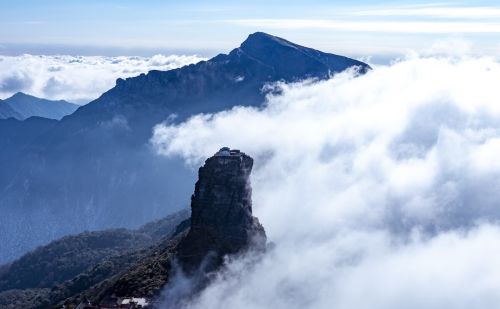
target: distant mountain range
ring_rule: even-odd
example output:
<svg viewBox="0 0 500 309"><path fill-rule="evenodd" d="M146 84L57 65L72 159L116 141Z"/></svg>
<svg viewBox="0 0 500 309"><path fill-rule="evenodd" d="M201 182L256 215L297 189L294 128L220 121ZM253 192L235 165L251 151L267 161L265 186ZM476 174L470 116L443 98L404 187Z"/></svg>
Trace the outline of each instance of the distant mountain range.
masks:
<svg viewBox="0 0 500 309"><path fill-rule="evenodd" d="M32 117L41 117L43 118L60 120L65 116L72 113L78 109L79 105L67 102L63 100L53 101L39 98L19 92L7 99L0 101L0 119L14 118L18 120L23 120Z"/></svg>
<svg viewBox="0 0 500 309"><path fill-rule="evenodd" d="M325 53L298 45L277 37L258 32L251 35L237 48L226 54L221 54L209 60L168 71L154 71L131 78L117 80L116 86L97 99L56 122L26 120L20 123L11 122L20 140L7 133L0 136L9 148L0 160L0 257L0 263L11 260L36 246L65 235L90 230L118 227L134 228L188 205L195 171L188 167L178 158L165 158L155 154L149 143L154 125L169 119L172 123L180 122L195 114L217 112L237 106L260 106L265 100L264 85L278 81L293 82L310 78L324 79L354 66L360 75L371 69L367 64L341 56Z"/></svg>

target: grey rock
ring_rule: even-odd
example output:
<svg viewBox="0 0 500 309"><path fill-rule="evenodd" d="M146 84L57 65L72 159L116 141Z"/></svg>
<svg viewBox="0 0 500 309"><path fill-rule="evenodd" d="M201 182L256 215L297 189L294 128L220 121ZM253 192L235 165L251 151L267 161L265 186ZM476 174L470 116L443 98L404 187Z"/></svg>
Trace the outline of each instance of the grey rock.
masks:
<svg viewBox="0 0 500 309"><path fill-rule="evenodd" d="M210 252L215 258L213 262L215 268L221 264L224 255L238 253L251 247L259 249L264 249L266 242L266 234L258 219L252 216L251 188L249 178L253 165L253 158L241 152L232 152L228 155L219 155L226 150L223 148L218 154L206 160L205 164L199 170L199 179L196 184L191 203L192 212L191 221L191 228L186 238L180 245L179 258L188 270L197 268Z"/></svg>

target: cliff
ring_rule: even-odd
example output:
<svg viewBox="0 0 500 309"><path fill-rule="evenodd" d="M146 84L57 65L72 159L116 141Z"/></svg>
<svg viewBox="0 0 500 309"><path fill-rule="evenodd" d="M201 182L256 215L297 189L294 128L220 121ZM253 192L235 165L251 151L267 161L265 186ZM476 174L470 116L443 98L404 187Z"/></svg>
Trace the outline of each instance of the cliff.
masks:
<svg viewBox="0 0 500 309"><path fill-rule="evenodd" d="M257 219L252 214L251 188L249 178L253 165L253 159L244 153L237 151L232 151L227 148L222 148L216 155L206 160L204 166L199 169L199 179L196 184L191 203L192 214L190 230L184 241L180 243L178 257L185 269L189 271L199 266L208 253L212 253L211 267L218 267L222 262L221 258L225 255L237 253L251 246L255 248L264 248L266 241L266 237L264 229Z"/></svg>

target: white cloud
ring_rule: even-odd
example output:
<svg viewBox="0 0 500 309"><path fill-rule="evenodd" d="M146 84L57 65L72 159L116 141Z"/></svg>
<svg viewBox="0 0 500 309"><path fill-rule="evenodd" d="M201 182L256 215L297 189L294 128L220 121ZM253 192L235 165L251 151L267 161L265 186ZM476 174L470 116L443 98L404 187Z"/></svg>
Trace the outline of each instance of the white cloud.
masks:
<svg viewBox="0 0 500 309"><path fill-rule="evenodd" d="M435 6L422 6L420 7L401 7L381 9L371 9L354 12L353 15L358 16L376 16L380 17L399 16L409 17L410 16L426 17L449 18L476 18L480 19L489 18L496 18L500 17L500 8L496 7L457 7Z"/></svg>
<svg viewBox="0 0 500 309"><path fill-rule="evenodd" d="M21 56L0 56L0 99L4 99L20 91L36 96L49 99L62 99L78 103L86 103L96 98L114 86L116 79L134 76L153 70L167 70L204 60L196 56L158 55L151 57L132 57L128 56L114 57L90 56L47 56L23 55Z"/></svg>
<svg viewBox="0 0 500 309"><path fill-rule="evenodd" d="M348 233L336 239L306 245L302 243L277 248L256 265L247 265L245 260L236 260L229 263L228 269L198 298L187 306L191 308L274 308L278 309L321 308L337 308L341 309L362 308L488 308L495 307L500 300L497 291L500 285L496 256L500 253L500 228L491 226L483 226L464 235L459 233L445 233L428 240L415 238L402 245L394 244L388 235L381 233Z"/></svg>
<svg viewBox="0 0 500 309"><path fill-rule="evenodd" d="M180 155L196 166L223 146L238 148L254 157L256 166L252 176L254 211L266 229L269 239L278 245L256 265L249 265L244 257L229 262L226 272L188 306L195 308L493 308L499 303L500 276L496 266L500 248L500 207L498 203L500 190L500 108L496 83L500 78L500 63L490 58L459 58L413 57L389 66L381 66L357 79L347 72L324 82L281 85L282 95L270 96L266 108L260 109L239 107L213 115L199 115L180 125L158 125L152 140L160 153L170 156Z"/></svg>
<svg viewBox="0 0 500 309"><path fill-rule="evenodd" d="M420 53L432 55L439 55L460 57L464 55L469 55L473 54L473 46L472 42L459 38L447 38L449 39L439 40L432 43L429 48L428 48Z"/></svg>
<svg viewBox="0 0 500 309"><path fill-rule="evenodd" d="M500 33L500 23L496 22L470 21L396 21L350 21L330 19L238 19L234 20L226 20L227 23L250 27L257 27L271 29L317 29L347 31L363 32L394 33L413 33L436 34L465 33Z"/></svg>

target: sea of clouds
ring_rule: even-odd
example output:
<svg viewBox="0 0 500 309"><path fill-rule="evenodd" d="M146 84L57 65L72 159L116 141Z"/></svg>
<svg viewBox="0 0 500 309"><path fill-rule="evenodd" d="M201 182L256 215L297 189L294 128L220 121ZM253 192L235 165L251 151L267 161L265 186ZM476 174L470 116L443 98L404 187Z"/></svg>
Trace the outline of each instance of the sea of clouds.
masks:
<svg viewBox="0 0 500 309"><path fill-rule="evenodd" d="M184 305L189 308L492 308L500 304L500 269L497 264L500 253L500 90L500 62L492 58L412 56L386 66L379 66L360 78L352 72L342 73L327 81L277 85L264 108L237 107L221 113L195 116L180 125L162 124L156 127L152 141L160 153L167 156L183 156L188 164L197 166L223 146L241 149L256 159L252 177L254 212L265 227L268 237L276 246L255 265L248 256L228 260L226 268L204 292Z"/></svg>
<svg viewBox="0 0 500 309"><path fill-rule="evenodd" d="M57 100L62 99L75 103L84 104L98 97L104 92L113 87L117 78L124 78L138 75L153 70L169 70L200 61L204 59L194 55L157 55L150 57L120 56L116 57L92 56L75 56L61 55L57 56L31 55L27 54L19 56L0 56L0 99L5 99L18 92L22 92L42 98Z"/></svg>

